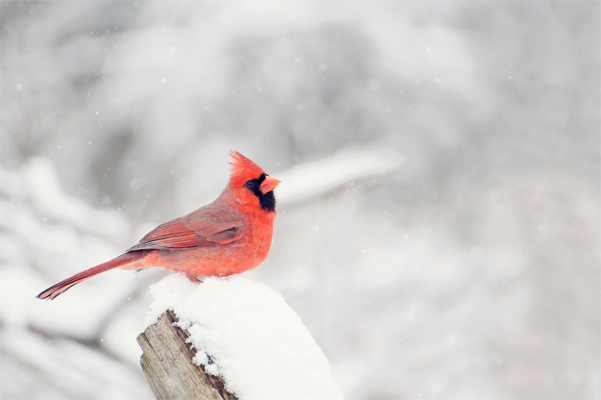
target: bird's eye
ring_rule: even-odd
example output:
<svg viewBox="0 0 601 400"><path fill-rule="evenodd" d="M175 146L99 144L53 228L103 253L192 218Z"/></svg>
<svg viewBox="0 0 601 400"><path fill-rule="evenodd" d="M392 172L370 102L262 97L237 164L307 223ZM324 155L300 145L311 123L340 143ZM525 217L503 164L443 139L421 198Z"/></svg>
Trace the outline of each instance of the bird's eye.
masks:
<svg viewBox="0 0 601 400"><path fill-rule="evenodd" d="M251 180L249 181L247 181L245 185L247 188L252 190L254 188L255 184L255 182Z"/></svg>

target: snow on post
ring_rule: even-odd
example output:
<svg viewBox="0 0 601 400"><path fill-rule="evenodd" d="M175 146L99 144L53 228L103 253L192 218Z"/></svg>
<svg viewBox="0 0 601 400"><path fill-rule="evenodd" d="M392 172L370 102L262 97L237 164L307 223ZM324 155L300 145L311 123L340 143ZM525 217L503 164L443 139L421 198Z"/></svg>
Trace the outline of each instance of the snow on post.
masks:
<svg viewBox="0 0 601 400"><path fill-rule="evenodd" d="M285 302L282 296L264 285L240 276L224 278L208 278L201 284L193 284L184 275L173 274L151 287L151 292L155 298L145 324L150 325L138 339L145 352L141 360L149 381L153 379L147 368L169 368L165 365L155 366L143 365L149 361L146 349L152 352L159 343L144 343L157 325L170 320L166 310L172 310L174 330L187 333L188 352L193 353L187 365L175 364L176 369L196 368L201 374L206 373L209 382L223 398L233 395L241 400L262 399L342 399L342 395L332 378L329 364L325 356L297 315ZM157 398L165 398L157 394L156 381L150 383ZM178 371L167 371L166 376L174 376Z"/></svg>

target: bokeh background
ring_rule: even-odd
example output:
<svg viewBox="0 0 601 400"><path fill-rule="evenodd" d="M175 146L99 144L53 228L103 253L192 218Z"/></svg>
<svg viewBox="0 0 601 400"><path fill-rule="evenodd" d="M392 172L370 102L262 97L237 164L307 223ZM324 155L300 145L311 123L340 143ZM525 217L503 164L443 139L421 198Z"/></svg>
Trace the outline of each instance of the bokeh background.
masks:
<svg viewBox="0 0 601 400"><path fill-rule="evenodd" d="M280 199L271 254L262 266L246 275L279 291L299 315L329 359L336 381L347 399L488 398L601 398L600 280L600 3L596 1L376 2L144 2L140 1L30 2L3 1L1 10L1 140L0 397L7 399L78 399L153 398L138 363L140 351L135 341L151 301L147 288L166 274L160 271L114 271L77 286L54 302L37 301L33 296L56 281L120 254L153 227L212 201L226 185L229 149L239 150L283 182L276 192Z"/></svg>

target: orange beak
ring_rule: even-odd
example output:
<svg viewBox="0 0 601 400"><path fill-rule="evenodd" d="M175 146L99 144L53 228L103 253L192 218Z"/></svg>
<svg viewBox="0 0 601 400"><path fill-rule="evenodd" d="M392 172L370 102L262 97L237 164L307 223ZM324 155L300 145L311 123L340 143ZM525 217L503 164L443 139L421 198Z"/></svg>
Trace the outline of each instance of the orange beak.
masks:
<svg viewBox="0 0 601 400"><path fill-rule="evenodd" d="M260 191L264 194L274 190L276 186L280 183L280 181L276 179L269 176L266 176L262 183L261 182Z"/></svg>

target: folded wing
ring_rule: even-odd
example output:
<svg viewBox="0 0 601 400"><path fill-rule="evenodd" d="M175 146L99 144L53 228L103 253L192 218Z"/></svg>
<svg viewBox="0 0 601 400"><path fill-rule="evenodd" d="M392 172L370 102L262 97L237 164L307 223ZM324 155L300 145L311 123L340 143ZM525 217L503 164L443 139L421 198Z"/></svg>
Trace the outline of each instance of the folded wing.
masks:
<svg viewBox="0 0 601 400"><path fill-rule="evenodd" d="M184 217L168 222L157 227L142 238L139 244L134 246L127 251L129 252L139 250L155 249L160 250L173 250L212 246L233 242L241 236L242 230L240 224L236 221L218 221L207 219L190 219Z"/></svg>

